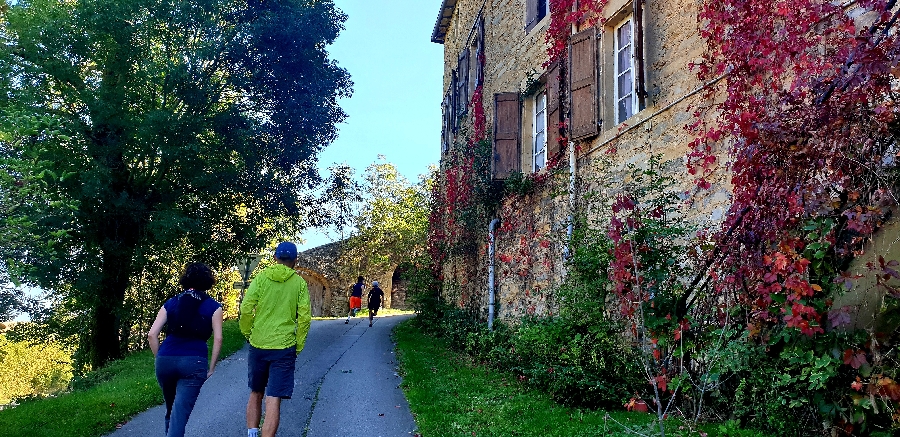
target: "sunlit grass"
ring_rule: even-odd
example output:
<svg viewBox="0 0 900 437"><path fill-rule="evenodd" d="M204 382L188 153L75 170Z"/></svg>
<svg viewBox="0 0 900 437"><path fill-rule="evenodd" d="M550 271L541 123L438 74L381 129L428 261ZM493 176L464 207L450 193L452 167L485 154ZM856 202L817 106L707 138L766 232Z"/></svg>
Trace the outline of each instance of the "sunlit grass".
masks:
<svg viewBox="0 0 900 437"><path fill-rule="evenodd" d="M387 316L410 315L414 314L414 310L405 310L388 308L386 309L380 309L377 313L376 317ZM346 319L347 314L330 317L313 317L313 320L323 320ZM359 311L358 311L355 317L358 318L368 318L368 308L363 308Z"/></svg>
<svg viewBox="0 0 900 437"><path fill-rule="evenodd" d="M111 431L134 415L162 402L162 395L156 380L152 353L147 349L132 354L82 378L75 384L77 388L53 397L25 402L13 409L0 411L0 435L9 435L85 437L95 437ZM245 340L241 334L236 320L229 320L223 324L223 337L222 358L229 356L244 346Z"/></svg>

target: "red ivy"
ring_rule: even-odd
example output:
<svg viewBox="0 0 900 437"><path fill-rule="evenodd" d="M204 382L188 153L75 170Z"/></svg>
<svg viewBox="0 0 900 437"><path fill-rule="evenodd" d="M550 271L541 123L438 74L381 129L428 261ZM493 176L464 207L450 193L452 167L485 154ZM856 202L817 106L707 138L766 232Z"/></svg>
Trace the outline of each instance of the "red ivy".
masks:
<svg viewBox="0 0 900 437"><path fill-rule="evenodd" d="M802 252L809 243L828 243L837 258L852 257L862 239L876 230L888 208L895 204L878 175L896 159L891 130L898 112L892 97L893 69L900 60L900 45L894 28L898 17L884 0L862 0L855 4L874 21L861 27L840 3L827 0L719 0L703 2L699 10L700 34L708 46L702 62L694 66L702 82L722 81L708 90L708 96L721 95L720 103L696 110L696 122L689 127L698 137L690 144L689 167L699 189L711 189L714 175L721 174L723 155L731 173L732 203L716 242L720 251L716 260L719 271L733 272L726 280L717 282L717 290L744 294L758 325L782 322L810 336L822 332L823 315L811 303L824 297L821 286L810 282L806 271L810 261ZM834 217L838 224L832 232L808 237L800 230L803 224L820 217Z"/></svg>

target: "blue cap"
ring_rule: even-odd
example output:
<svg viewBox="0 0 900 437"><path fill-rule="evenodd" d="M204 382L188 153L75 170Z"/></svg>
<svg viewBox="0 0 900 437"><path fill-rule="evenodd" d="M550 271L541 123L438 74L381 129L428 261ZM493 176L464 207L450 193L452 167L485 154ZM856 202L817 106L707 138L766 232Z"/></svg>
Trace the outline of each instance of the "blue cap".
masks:
<svg viewBox="0 0 900 437"><path fill-rule="evenodd" d="M277 247L274 254L275 258L279 260L293 260L297 259L298 253L297 248L295 244L291 242L280 242Z"/></svg>

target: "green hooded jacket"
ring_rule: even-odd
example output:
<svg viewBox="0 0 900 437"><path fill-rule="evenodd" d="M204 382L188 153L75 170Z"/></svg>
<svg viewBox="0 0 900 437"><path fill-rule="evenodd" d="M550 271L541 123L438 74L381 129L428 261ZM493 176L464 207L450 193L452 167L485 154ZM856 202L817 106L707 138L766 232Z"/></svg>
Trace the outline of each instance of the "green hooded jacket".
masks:
<svg viewBox="0 0 900 437"><path fill-rule="evenodd" d="M239 323L240 329L252 346L261 349L285 349L296 345L297 354L303 349L310 326L311 318L310 296L305 280L292 269L282 264L276 264L266 268L253 279L241 303Z"/></svg>

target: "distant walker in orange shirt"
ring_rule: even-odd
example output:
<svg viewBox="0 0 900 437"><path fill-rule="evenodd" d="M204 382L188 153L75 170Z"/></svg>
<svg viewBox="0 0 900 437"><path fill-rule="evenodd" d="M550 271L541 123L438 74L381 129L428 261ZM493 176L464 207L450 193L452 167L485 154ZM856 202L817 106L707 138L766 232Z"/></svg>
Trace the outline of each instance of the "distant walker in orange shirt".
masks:
<svg viewBox="0 0 900 437"><path fill-rule="evenodd" d="M347 319L344 324L348 324L351 317L354 317L361 308L361 298L363 291L365 287L365 280L363 276L358 276L357 281L358 282L351 287L351 294L349 299L349 303L350 311Z"/></svg>

